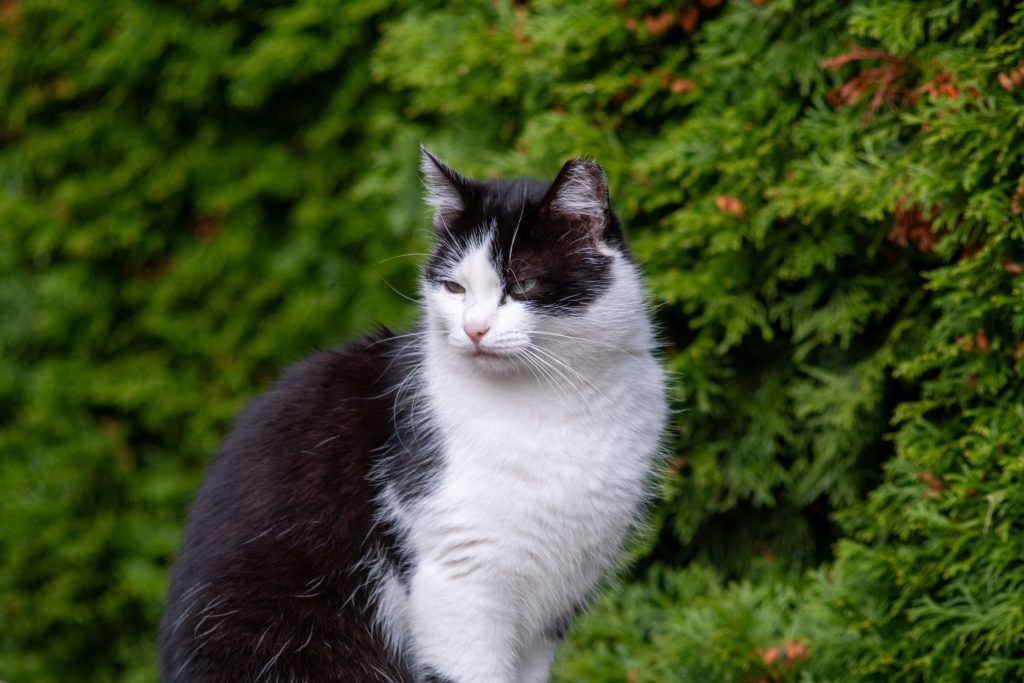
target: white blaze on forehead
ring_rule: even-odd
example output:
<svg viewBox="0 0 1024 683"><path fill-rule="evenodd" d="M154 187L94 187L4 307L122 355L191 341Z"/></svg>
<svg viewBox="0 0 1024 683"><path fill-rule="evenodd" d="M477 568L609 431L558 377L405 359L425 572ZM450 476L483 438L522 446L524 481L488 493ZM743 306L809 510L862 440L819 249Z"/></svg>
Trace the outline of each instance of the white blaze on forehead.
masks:
<svg viewBox="0 0 1024 683"><path fill-rule="evenodd" d="M456 277L466 290L464 323L491 323L503 296L502 283L493 263L491 255L490 240L471 247L465 252L455 268Z"/></svg>

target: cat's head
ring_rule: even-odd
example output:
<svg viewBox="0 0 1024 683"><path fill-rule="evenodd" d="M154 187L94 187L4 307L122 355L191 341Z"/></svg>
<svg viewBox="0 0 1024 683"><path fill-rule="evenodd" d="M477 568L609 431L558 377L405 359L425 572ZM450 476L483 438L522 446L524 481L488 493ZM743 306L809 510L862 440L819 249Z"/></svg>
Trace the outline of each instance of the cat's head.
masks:
<svg viewBox="0 0 1024 683"><path fill-rule="evenodd" d="M596 356L648 344L650 336L641 282L624 240L618 219L611 210L605 173L596 163L582 158L566 162L553 182L523 179L482 181L467 179L425 150L421 151L427 201L434 209L435 248L423 271L421 289L426 306L427 330L434 345L484 371L505 371L518 368L558 374L560 364L574 364L578 356Z"/></svg>

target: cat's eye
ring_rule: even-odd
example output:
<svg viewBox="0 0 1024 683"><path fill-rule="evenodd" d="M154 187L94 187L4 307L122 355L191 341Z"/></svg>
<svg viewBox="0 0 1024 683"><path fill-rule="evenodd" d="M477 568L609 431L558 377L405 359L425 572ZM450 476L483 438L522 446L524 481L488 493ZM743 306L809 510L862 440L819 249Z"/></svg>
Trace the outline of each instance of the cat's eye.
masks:
<svg viewBox="0 0 1024 683"><path fill-rule="evenodd" d="M455 294L464 294L466 290L463 286L453 281L449 280L443 280L442 283L445 288L448 291Z"/></svg>
<svg viewBox="0 0 1024 683"><path fill-rule="evenodd" d="M522 296L524 295L536 287L538 281L537 278L528 278L530 279L517 280L512 283L509 289L510 293L514 296Z"/></svg>

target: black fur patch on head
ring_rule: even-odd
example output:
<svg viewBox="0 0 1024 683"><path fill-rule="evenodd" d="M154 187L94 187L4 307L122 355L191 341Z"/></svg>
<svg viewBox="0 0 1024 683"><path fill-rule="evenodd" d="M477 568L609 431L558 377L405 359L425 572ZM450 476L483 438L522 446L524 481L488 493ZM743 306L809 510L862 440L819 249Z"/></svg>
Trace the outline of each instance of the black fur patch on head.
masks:
<svg viewBox="0 0 1024 683"><path fill-rule="evenodd" d="M502 278L506 300L517 299L548 314L571 314L581 312L610 286L612 257L601 249L606 246L629 257L619 222L610 207L605 176L598 164L582 159L567 162L553 182L528 179L481 181L466 179L425 152L424 166L428 171L428 195L433 205L445 207L435 215L436 247L424 270L424 279L435 283L448 278L448 265L455 262L473 245L490 243L492 262ZM536 279L536 284L525 294L516 293L517 284Z"/></svg>

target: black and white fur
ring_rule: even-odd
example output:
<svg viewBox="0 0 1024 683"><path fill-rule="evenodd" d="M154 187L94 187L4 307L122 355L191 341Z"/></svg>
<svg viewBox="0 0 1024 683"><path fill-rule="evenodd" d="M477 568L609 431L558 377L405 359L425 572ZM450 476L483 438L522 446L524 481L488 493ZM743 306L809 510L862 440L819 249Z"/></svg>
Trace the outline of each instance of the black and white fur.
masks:
<svg viewBox="0 0 1024 683"><path fill-rule="evenodd" d="M589 160L568 161L554 182L523 180L480 182L464 178L424 151L423 168L433 213L437 245L422 274L422 323L406 336L387 333L306 360L291 369L240 416L195 501L161 629L162 673L167 683L258 681L447 681L454 683L532 683L546 681L559 639L612 565L647 501L666 415L664 375L655 359L643 284L610 207L604 172Z"/></svg>

